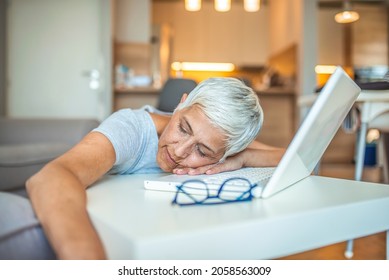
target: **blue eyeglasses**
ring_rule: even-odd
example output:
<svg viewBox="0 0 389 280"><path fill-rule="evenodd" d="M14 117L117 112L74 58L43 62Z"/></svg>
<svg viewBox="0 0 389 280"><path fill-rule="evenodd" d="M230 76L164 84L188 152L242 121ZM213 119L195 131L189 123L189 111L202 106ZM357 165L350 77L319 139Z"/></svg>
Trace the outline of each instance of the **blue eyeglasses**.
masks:
<svg viewBox="0 0 389 280"><path fill-rule="evenodd" d="M215 188L210 187L207 183L201 180L187 180L180 185L176 186L177 190L174 198L172 204L183 206L196 205L204 205L221 204L239 202L250 201L254 198L252 191L258 184L251 184L249 180L245 178L236 177L225 180L219 187Z"/></svg>

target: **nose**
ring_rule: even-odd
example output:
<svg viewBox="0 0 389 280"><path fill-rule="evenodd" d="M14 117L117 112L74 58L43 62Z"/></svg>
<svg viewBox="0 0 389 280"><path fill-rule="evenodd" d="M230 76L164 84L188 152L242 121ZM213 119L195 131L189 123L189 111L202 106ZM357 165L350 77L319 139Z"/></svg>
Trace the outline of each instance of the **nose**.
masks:
<svg viewBox="0 0 389 280"><path fill-rule="evenodd" d="M191 139L186 139L176 143L175 150L174 152L177 157L183 159L181 158L185 158L192 152L193 148L193 143L189 140Z"/></svg>

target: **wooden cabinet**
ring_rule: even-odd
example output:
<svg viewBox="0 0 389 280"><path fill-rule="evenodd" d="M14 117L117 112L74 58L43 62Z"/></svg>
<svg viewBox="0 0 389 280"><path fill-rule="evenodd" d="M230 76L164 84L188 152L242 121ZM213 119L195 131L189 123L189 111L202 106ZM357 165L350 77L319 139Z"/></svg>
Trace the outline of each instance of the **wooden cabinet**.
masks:
<svg viewBox="0 0 389 280"><path fill-rule="evenodd" d="M158 101L160 91L161 90L153 87L133 87L135 88L120 89L116 89L114 95L114 111L126 108L137 109L142 107L146 105L150 105L156 108Z"/></svg>
<svg viewBox="0 0 389 280"><path fill-rule="evenodd" d="M295 133L297 121L296 104L296 96L293 90L286 90L281 88L279 89L275 88L269 90L257 92L264 112L264 124L257 138L260 141L269 145L286 148L291 141Z"/></svg>
<svg viewBox="0 0 389 280"><path fill-rule="evenodd" d="M264 124L258 136L258 140L270 145L282 147L287 147L294 135L296 128L296 96L292 90L279 89L275 88L270 90L257 92L260 99L261 105L264 111ZM145 105L157 106L160 90L152 87L144 88L135 88L137 87L115 91L115 96L114 107L115 111L124 108L139 108Z"/></svg>
<svg viewBox="0 0 389 280"><path fill-rule="evenodd" d="M244 11L242 2L233 2L231 10L225 13L221 13L214 10L213 2L209 2L203 1L201 10L197 12L189 12L184 9L184 4L172 1L157 1L153 3L153 24L160 24L169 23L174 33L172 45L172 61L179 61L208 62L231 62L237 65L262 65L266 63L268 55L268 32L267 7L264 5L259 12L251 13Z"/></svg>
<svg viewBox="0 0 389 280"><path fill-rule="evenodd" d="M269 90L257 92L264 112L264 124L257 138L260 141L266 144L286 148L290 143L298 129L299 125L299 114L297 110L296 99L297 97L291 89L290 91L280 88L273 88ZM349 164L353 162L355 150L355 143L356 135L353 133L347 133L341 128L340 128L331 142L324 154L321 160L321 163L326 164Z"/></svg>
<svg viewBox="0 0 389 280"><path fill-rule="evenodd" d="M360 14L360 19L356 22L349 25L345 25L339 24L334 21L334 15L340 10L335 7L323 7L319 9L318 40L318 64L348 65L359 66L386 65L388 61L388 32L389 28L388 21L388 10L383 3L365 3L354 3L352 8Z"/></svg>
<svg viewBox="0 0 389 280"><path fill-rule="evenodd" d="M116 0L113 1L114 5L114 13L115 18L114 29L114 33L115 41L121 43L149 43L151 34L151 0Z"/></svg>

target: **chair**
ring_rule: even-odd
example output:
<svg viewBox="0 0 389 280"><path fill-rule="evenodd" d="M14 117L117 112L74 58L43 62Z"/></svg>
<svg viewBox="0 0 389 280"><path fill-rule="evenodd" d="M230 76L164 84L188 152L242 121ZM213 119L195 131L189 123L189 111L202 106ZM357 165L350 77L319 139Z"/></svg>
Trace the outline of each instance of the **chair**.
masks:
<svg viewBox="0 0 389 280"><path fill-rule="evenodd" d="M386 154L386 156L382 158L383 172L383 182L387 184L389 184L389 132L385 132L381 134L381 139L379 145L380 143L380 149L385 156Z"/></svg>
<svg viewBox="0 0 389 280"><path fill-rule="evenodd" d="M166 112L173 112L179 103L184 92L189 94L197 85L195 81L191 79L181 78L169 78L164 85L159 96L158 104L157 105L157 109Z"/></svg>
<svg viewBox="0 0 389 280"><path fill-rule="evenodd" d="M361 124L359 130L359 135L357 141L357 150L356 157L355 178L356 181L361 181L362 177L364 163L366 143L366 135L369 127L370 128L378 129L380 132L389 133L389 89L383 90L374 90L366 89L365 91L361 85L362 91L358 99L358 106L361 112ZM385 137L381 137L379 144L385 154L383 156L383 165L384 183L388 183L389 172L388 167L388 145L387 134ZM352 258L353 254L353 240L348 240L345 255L346 258ZM389 86L387 82L387 87Z"/></svg>

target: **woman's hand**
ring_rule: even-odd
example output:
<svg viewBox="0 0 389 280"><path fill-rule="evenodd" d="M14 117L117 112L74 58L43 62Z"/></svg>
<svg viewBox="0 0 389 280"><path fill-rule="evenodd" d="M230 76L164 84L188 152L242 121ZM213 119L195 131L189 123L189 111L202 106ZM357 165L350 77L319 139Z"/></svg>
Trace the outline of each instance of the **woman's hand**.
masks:
<svg viewBox="0 0 389 280"><path fill-rule="evenodd" d="M241 168L244 167L243 154L243 152L241 152L236 155L229 157L223 162L209 165L203 166L196 168L191 168L187 167L183 168L178 168L174 170L173 169L173 173L180 175L196 175L205 174L209 175L218 173L228 171L236 170Z"/></svg>
<svg viewBox="0 0 389 280"><path fill-rule="evenodd" d="M195 168L184 167L173 170L173 173L180 175L196 175L205 174L209 175L227 171L231 171L239 169L245 167L272 167L277 166L283 155L286 149L273 147L254 141L248 148L237 154L229 157L223 162L199 167Z"/></svg>

